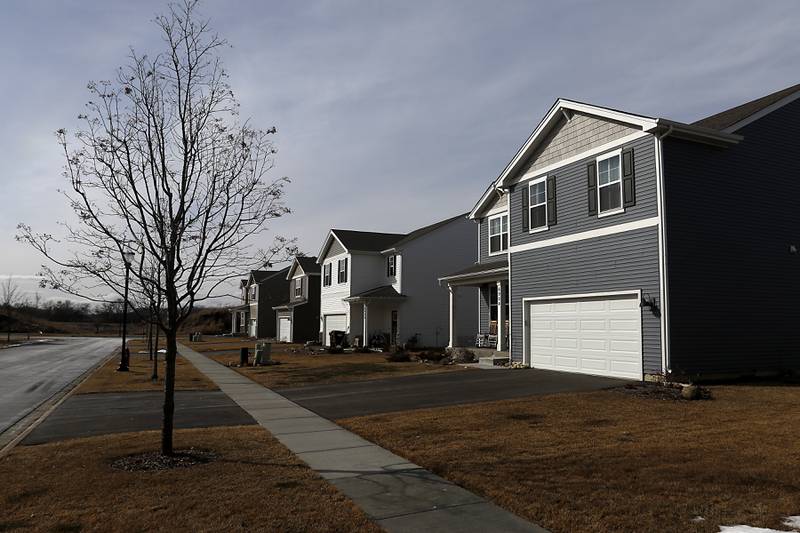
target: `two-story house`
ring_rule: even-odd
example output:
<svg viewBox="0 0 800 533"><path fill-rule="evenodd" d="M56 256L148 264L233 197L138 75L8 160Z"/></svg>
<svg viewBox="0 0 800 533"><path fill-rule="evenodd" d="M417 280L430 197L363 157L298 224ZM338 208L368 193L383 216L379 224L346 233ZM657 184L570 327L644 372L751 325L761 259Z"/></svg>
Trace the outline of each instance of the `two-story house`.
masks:
<svg viewBox="0 0 800 533"><path fill-rule="evenodd" d="M286 277L289 281L289 288L286 302L272 308L276 311L276 323L277 341L301 343L299 342L315 341L319 340L320 284L320 268L316 257L296 256L290 266Z"/></svg>
<svg viewBox="0 0 800 533"><path fill-rule="evenodd" d="M420 346L445 346L449 337L448 306L448 291L437 281L443 274L475 258L474 225L462 214L419 229L407 234L369 232L333 229L327 235L318 255L322 278L319 329L324 344L328 345L331 331L338 330L346 333L351 344L369 344L372 339L382 337L390 344L402 344L414 341ZM476 295L463 294L456 320L464 328L477 320Z"/></svg>
<svg viewBox="0 0 800 533"><path fill-rule="evenodd" d="M800 163L797 140L800 136L800 86L795 86L690 124L559 99L471 211L468 218L478 221L479 262L441 278L452 291L480 287L480 330L496 330L498 349L508 353L512 361L538 368L638 379L665 376L670 379L724 376L794 370L800 368L800 255Z"/></svg>
<svg viewBox="0 0 800 533"><path fill-rule="evenodd" d="M277 330L276 323L276 312L273 307L285 301L289 283L286 277L290 267L286 267L280 270L257 270L251 271L248 278L240 280L241 301L240 305L230 309L232 316L232 333L245 335L259 339L276 337Z"/></svg>

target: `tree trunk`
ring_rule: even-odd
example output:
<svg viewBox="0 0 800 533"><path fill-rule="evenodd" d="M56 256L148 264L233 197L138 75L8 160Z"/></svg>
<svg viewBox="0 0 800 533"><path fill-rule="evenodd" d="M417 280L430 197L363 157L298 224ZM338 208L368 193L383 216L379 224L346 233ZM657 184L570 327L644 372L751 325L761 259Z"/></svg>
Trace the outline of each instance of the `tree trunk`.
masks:
<svg viewBox="0 0 800 533"><path fill-rule="evenodd" d="M149 359L153 361L153 318L151 313L150 319L150 323L149 321L147 332L148 346Z"/></svg>
<svg viewBox="0 0 800 533"><path fill-rule="evenodd" d="M165 364L166 362L165 374L163 416L162 429L162 454L167 455L173 455L174 400L175 372L177 349L177 332L173 329L165 331L166 341L167 346L166 351Z"/></svg>
<svg viewBox="0 0 800 533"><path fill-rule="evenodd" d="M158 352L160 329L157 325L154 329L155 329L155 335L153 353L153 368L151 378L152 381L157 382L158 378Z"/></svg>

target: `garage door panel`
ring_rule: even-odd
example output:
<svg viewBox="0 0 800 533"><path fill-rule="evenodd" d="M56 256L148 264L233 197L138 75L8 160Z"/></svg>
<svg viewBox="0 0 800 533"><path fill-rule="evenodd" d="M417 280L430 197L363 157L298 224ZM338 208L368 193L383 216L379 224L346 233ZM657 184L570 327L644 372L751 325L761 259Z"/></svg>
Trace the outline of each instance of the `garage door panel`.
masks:
<svg viewBox="0 0 800 533"><path fill-rule="evenodd" d="M337 314L333 315L325 315L325 336L323 341L328 346L330 342L330 332L335 330L346 331L346 315L342 314Z"/></svg>
<svg viewBox="0 0 800 533"><path fill-rule="evenodd" d="M528 308L529 328L528 337L529 360L534 367L558 370L642 379L641 314L638 296L632 294L612 297L594 297L557 301L532 302Z"/></svg>

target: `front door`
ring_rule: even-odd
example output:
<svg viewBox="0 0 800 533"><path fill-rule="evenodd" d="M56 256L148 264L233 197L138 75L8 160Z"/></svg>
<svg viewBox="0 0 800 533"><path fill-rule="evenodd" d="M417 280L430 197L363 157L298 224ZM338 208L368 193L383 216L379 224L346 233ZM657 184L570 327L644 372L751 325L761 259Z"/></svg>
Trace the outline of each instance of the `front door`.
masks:
<svg viewBox="0 0 800 533"><path fill-rule="evenodd" d="M392 310L391 315L391 337L390 344L394 345L398 345L398 310Z"/></svg>

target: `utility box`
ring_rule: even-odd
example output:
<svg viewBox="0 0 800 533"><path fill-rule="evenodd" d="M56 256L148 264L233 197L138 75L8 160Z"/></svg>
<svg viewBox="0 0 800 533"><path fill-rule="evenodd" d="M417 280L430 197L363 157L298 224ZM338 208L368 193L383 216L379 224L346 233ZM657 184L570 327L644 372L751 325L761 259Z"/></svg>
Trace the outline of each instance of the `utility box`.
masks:
<svg viewBox="0 0 800 533"><path fill-rule="evenodd" d="M254 364L258 366L259 365L268 365L271 361L271 343L267 342L257 342L255 346L255 357Z"/></svg>

